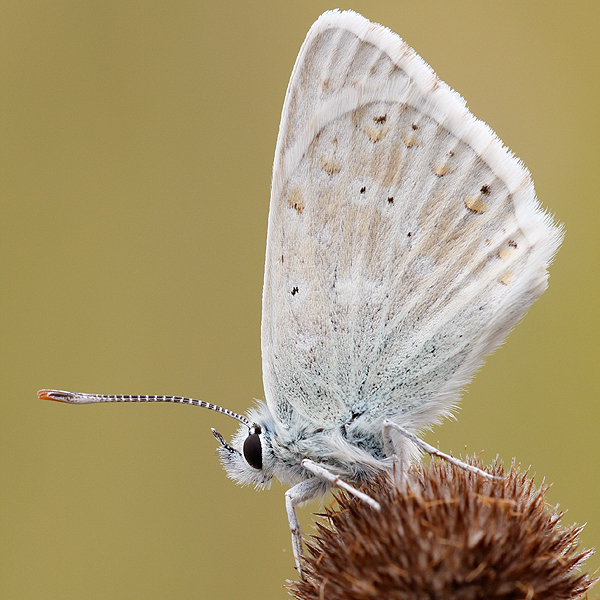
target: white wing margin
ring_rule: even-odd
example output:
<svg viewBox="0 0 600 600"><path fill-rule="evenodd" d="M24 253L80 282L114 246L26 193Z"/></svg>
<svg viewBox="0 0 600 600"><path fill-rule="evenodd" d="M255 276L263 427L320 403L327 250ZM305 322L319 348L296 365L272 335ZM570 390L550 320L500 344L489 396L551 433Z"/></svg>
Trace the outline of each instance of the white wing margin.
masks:
<svg viewBox="0 0 600 600"><path fill-rule="evenodd" d="M467 110L463 99L437 78L429 66L393 32L352 12L329 11L313 24L299 53L286 94L275 155L267 241L262 324L263 379L267 403L276 420L291 427L300 422L315 428L333 427L358 419L362 428L380 428L382 418L390 418L415 430L436 421L451 410L458 394L488 353L497 347L547 285L547 268L560 244L563 233L539 207L529 172L486 125Z"/></svg>

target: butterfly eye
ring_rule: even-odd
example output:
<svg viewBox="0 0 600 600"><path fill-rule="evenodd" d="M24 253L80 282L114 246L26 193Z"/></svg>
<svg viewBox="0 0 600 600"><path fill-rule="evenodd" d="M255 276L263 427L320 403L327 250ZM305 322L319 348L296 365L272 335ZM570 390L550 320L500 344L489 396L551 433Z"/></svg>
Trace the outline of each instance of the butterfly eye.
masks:
<svg viewBox="0 0 600 600"><path fill-rule="evenodd" d="M262 451L260 437L258 433L252 432L246 438L243 445L243 454L246 461L250 466L256 469L262 469Z"/></svg>

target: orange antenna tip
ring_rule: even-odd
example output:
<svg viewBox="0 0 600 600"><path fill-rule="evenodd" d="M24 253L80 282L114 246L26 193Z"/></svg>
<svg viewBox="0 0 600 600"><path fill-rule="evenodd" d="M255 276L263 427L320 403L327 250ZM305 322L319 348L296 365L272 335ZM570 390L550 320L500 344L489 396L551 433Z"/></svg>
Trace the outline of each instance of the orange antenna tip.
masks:
<svg viewBox="0 0 600 600"><path fill-rule="evenodd" d="M60 402L67 402L61 396L61 392L57 390L49 390L45 389L41 390L37 393L39 399L46 400L50 400Z"/></svg>

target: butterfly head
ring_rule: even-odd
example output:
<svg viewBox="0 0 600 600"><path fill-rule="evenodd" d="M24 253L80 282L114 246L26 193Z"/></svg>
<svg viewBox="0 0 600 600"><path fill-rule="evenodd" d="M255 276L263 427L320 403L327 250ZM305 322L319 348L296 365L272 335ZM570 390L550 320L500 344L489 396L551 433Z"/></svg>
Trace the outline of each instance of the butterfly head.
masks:
<svg viewBox="0 0 600 600"><path fill-rule="evenodd" d="M258 487L263 488L270 486L271 481L275 474L277 461L274 455L271 440L271 427L262 414L268 410L265 405L262 411L251 411L248 422L251 425L242 424L229 444L220 433L212 429L213 434L221 445L218 449L220 460L229 478L243 485L253 484Z"/></svg>

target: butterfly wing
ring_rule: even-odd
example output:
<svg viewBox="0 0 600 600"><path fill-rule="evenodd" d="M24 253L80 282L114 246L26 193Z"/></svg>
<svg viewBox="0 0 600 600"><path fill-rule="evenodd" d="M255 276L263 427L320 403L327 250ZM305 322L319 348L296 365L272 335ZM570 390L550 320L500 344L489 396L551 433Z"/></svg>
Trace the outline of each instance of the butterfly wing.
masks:
<svg viewBox="0 0 600 600"><path fill-rule="evenodd" d="M547 285L547 267L562 240L562 233L539 207L528 171L502 144L488 126L474 118L459 95L452 91L397 34L354 13L331 11L321 16L309 31L294 68L285 100L275 156L268 230L262 325L263 378L267 403L274 417L288 426L301 422L314 428L333 427L359 415L375 427L388 417L415 429L435 421L450 411L457 395L488 353L497 347Z"/></svg>

